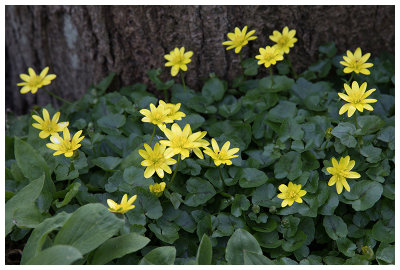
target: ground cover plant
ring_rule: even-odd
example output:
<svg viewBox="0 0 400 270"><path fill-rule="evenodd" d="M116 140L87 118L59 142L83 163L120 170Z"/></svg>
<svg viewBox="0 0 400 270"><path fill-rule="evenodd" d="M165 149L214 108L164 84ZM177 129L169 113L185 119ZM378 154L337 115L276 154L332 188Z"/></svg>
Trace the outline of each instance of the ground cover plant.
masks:
<svg viewBox="0 0 400 270"><path fill-rule="evenodd" d="M257 42L255 32L244 28L228 34L227 48L238 54L242 74L230 83L211 73L199 92L185 84L184 72L190 72L190 59L194 53L178 47L164 57L171 76L180 76L179 80L160 80L161 68L147 71L152 85L138 83L107 92L115 76L113 72L100 83L92 86L81 99L73 102L67 101L57 110L50 105L32 108L32 114L19 116L7 114L5 143L6 151L6 214L5 224L7 240L24 243L21 264L394 264L394 56L387 54L371 57L360 49L338 52L333 42L319 47L319 60L301 74L296 74L290 61L290 49L296 44L295 31L287 28L272 33L270 46L262 47L254 58L242 59L241 51L248 42ZM31 68L28 74L22 74L21 93L40 94L57 77L46 68L38 76ZM155 95L147 88L156 88Z"/></svg>

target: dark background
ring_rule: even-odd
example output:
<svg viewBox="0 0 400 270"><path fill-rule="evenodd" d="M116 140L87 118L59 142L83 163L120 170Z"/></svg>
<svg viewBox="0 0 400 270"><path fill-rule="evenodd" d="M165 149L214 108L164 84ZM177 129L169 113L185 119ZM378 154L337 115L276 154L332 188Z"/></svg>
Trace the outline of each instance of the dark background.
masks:
<svg viewBox="0 0 400 270"><path fill-rule="evenodd" d="M50 73L57 74L57 78L46 88L69 100L78 99L92 83L96 83L113 71L117 73L117 87L138 82L147 82L146 70L164 66L164 55L176 47L185 46L186 50L192 50L194 55L186 73L187 83L192 88L199 90L203 80L210 72L214 72L221 78L230 80L239 74L238 56L232 50L227 52L221 43L227 39L226 34L233 31L235 27L249 26L249 30L255 29L258 38L243 48L244 57L254 57L258 52L258 48L273 44L268 38L274 29L281 31L284 26L297 30L298 41L289 53L296 71L301 72L318 58L318 47L324 43L335 41L339 53L361 47L363 53L370 52L375 56L384 51L394 52L395 28L395 6L6 6L6 85L6 109L19 114L28 112L32 105L60 104L40 89L34 96L30 93L21 95L16 84L21 81L18 74L27 72L28 67L33 67L38 73L46 66L50 66ZM169 69L165 68L164 77L169 78Z"/></svg>

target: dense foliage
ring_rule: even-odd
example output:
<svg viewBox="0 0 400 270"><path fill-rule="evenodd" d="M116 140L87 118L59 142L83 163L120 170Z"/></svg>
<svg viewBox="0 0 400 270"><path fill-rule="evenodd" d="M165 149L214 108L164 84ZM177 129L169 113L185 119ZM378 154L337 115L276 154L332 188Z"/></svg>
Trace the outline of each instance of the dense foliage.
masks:
<svg viewBox="0 0 400 270"><path fill-rule="evenodd" d="M372 97L378 100L372 112L365 111L355 119L337 113L344 102L337 97L347 79L339 62L342 58L332 43L319 47L320 58L295 80L289 76L290 67L286 60L277 64L278 73L271 79L253 58L242 61L243 75L228 83L211 74L199 92L172 81L164 82L159 78L160 70L148 71L152 86L139 83L108 92L114 73L89 89L82 99L60 107L61 119L68 122L72 134L81 129L85 137L73 158L53 155L54 151L46 147L47 141L40 138L31 115L18 116L7 114L5 145L6 149L6 235L11 241L25 241L21 264L290 264L394 264L394 123L394 57L386 54L370 59L374 63L369 76L357 75L355 81L368 83L368 89L377 88ZM222 182L217 168L208 155L204 160L192 157L182 160L174 182L168 185L171 174L164 177L167 186L160 197L150 192L149 186L161 181L157 174L148 179L144 177L143 159L138 152L150 139L154 125L141 122L140 110L158 103L158 99L146 89L155 87L161 91L168 91L171 103L181 103L181 110L187 116L177 122L182 128L189 122L193 131L206 130L208 140L215 138L221 146L226 140L239 149L239 158L233 158L231 166L222 166ZM325 169L332 166L331 159L348 156L355 161L354 169L362 178L348 180L351 190L337 194L335 187L327 184L331 176ZM282 199L277 198L279 186L291 181L307 191L302 202L281 208ZM111 213L107 208L107 198L119 202L124 194L137 195L134 208L123 215ZM152 145L165 136L158 128ZM57 111L48 104L47 109L52 116ZM34 108L32 114L41 115L42 109Z"/></svg>

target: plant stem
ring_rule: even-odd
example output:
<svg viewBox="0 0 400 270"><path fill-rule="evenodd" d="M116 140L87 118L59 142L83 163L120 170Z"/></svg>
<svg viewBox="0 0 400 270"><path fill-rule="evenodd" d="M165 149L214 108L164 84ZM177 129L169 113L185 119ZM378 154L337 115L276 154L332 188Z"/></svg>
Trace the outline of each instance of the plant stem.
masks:
<svg viewBox="0 0 400 270"><path fill-rule="evenodd" d="M346 80L346 85L347 83L350 87L350 83L353 78L354 73L352 71L351 76L347 82Z"/></svg>
<svg viewBox="0 0 400 270"><path fill-rule="evenodd" d="M219 165L218 167L217 165L219 174L222 184L223 187L224 185L224 181L222 175L221 167Z"/></svg>
<svg viewBox="0 0 400 270"><path fill-rule="evenodd" d="M178 159L175 170L174 171L173 175L170 181L170 183L171 185L175 177L178 170L179 165L181 158L181 154L179 154Z"/></svg>
<svg viewBox="0 0 400 270"><path fill-rule="evenodd" d="M298 78L298 76L294 69L291 61L288 55L287 59L289 64L289 66L292 72L293 77L296 79Z"/></svg>
<svg viewBox="0 0 400 270"><path fill-rule="evenodd" d="M165 102L168 102L168 90L166 89L162 90L164 91L164 98Z"/></svg>
<svg viewBox="0 0 400 270"><path fill-rule="evenodd" d="M356 129L359 129L357 118L357 110L354 114L354 118L355 124Z"/></svg>
<svg viewBox="0 0 400 270"><path fill-rule="evenodd" d="M182 80L182 84L184 88L184 91L186 91L186 89L184 77L182 71L180 71L181 78Z"/></svg>
<svg viewBox="0 0 400 270"><path fill-rule="evenodd" d="M66 100L55 94L44 88L42 89L50 95L59 100L63 102L71 105L72 103Z"/></svg>
<svg viewBox="0 0 400 270"><path fill-rule="evenodd" d="M153 139L155 134L156 129L156 125L154 125L154 127L152 135L150 140L149 145L151 145Z"/></svg>
<svg viewBox="0 0 400 270"><path fill-rule="evenodd" d="M270 67L270 73L271 83L271 87L274 83L273 76L273 70L271 65Z"/></svg>
<svg viewBox="0 0 400 270"><path fill-rule="evenodd" d="M229 199L233 198L233 196L225 192L221 192L223 191L219 192L219 194L227 198L231 198Z"/></svg>

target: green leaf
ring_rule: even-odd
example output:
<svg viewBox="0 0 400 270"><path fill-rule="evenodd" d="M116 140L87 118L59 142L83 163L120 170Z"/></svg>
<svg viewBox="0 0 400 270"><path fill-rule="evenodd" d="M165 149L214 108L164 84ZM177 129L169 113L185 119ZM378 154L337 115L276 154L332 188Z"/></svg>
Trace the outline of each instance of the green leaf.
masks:
<svg viewBox="0 0 400 270"><path fill-rule="evenodd" d="M336 240L340 238L346 237L348 232L346 223L340 217L333 215L331 216L325 216L323 220L323 225L325 228L325 230L331 239Z"/></svg>
<svg viewBox="0 0 400 270"><path fill-rule="evenodd" d="M14 225L13 218L15 211L20 208L24 208L26 205L34 203L39 196L43 188L45 180L45 176L43 173L42 176L37 179L33 181L22 189L15 195L9 200L7 202L5 206L5 232L6 236L11 232Z"/></svg>
<svg viewBox="0 0 400 270"><path fill-rule="evenodd" d="M336 55L337 50L334 42L332 42L322 45L318 48L319 52L325 55L329 58L331 58Z"/></svg>
<svg viewBox="0 0 400 270"><path fill-rule="evenodd" d="M99 93L101 96L107 90L110 85L116 74L113 72L111 73L99 83L96 86L96 88L100 90Z"/></svg>
<svg viewBox="0 0 400 270"><path fill-rule="evenodd" d="M268 120L274 122L282 123L285 119L289 118L293 118L296 116L297 112L296 104L288 101L282 100L281 100L278 105L271 109L268 113Z"/></svg>
<svg viewBox="0 0 400 270"><path fill-rule="evenodd" d="M361 155L363 155L369 163L376 163L380 161L381 159L382 149L375 147L374 146L370 144L370 145L363 146L360 150Z"/></svg>
<svg viewBox="0 0 400 270"><path fill-rule="evenodd" d="M294 237L292 237L282 242L282 249L288 252L292 252L298 249L303 245L307 238L307 236L304 232L299 230Z"/></svg>
<svg viewBox="0 0 400 270"><path fill-rule="evenodd" d="M267 176L263 171L253 168L245 168L241 170L235 178L238 177L239 179L239 183L240 187L245 188L251 188L260 186L264 184L268 181L268 177Z"/></svg>
<svg viewBox="0 0 400 270"><path fill-rule="evenodd" d="M79 191L79 187L82 185L78 182L74 182L69 188L68 186L68 191L64 198L65 199L61 202L58 201L57 200L55 204L57 208L60 208L70 203L70 202L75 196Z"/></svg>
<svg viewBox="0 0 400 270"><path fill-rule="evenodd" d="M376 223L375 223L372 229L372 236L375 240L380 241L384 243L393 243L395 240L395 231L393 227L392 228L384 225L382 221L380 220Z"/></svg>
<svg viewBox="0 0 400 270"><path fill-rule="evenodd" d="M108 156L110 157L100 157L93 159L92 160L93 164L94 164L99 167L106 171L110 171L117 167L120 163L121 163L122 159L118 157L114 157Z"/></svg>
<svg viewBox="0 0 400 270"><path fill-rule="evenodd" d="M15 210L13 218L13 222L17 227L22 228L34 228L39 224L41 223L44 218L41 213L38 207L32 202L26 204Z"/></svg>
<svg viewBox="0 0 400 270"><path fill-rule="evenodd" d="M114 259L119 258L128 254L139 250L146 246L150 241L150 239L136 233L126 234L121 236L109 239L96 249L93 255L92 259L91 264L105 264L109 262Z"/></svg>
<svg viewBox="0 0 400 270"><path fill-rule="evenodd" d="M368 265L369 263L370 262L366 259L364 255L359 255L357 254L351 258L346 260L345 265Z"/></svg>
<svg viewBox="0 0 400 270"><path fill-rule="evenodd" d="M171 246L165 246L163 247L159 247L154 249L148 253L143 257L139 263L141 265L173 265L175 260L176 252L176 251L175 247Z"/></svg>
<svg viewBox="0 0 400 270"><path fill-rule="evenodd" d="M304 137L304 132L299 124L294 119L288 118L289 119L285 119L280 128L279 133L279 139L283 142L290 138L294 140L300 140Z"/></svg>
<svg viewBox="0 0 400 270"><path fill-rule="evenodd" d="M344 255L348 257L352 257L355 255L355 251L357 247L352 241L347 238L340 238L336 240L336 241L339 251L343 253Z"/></svg>
<svg viewBox="0 0 400 270"><path fill-rule="evenodd" d="M217 101L221 100L223 97L225 92L225 88L223 82L219 79L214 77L207 80L202 89L202 96L207 98L211 97L213 99L211 100Z"/></svg>
<svg viewBox="0 0 400 270"><path fill-rule="evenodd" d="M274 168L274 173L276 178L279 179L287 178L292 181L302 175L302 163L301 156L298 152L290 151L281 157L277 163L275 163Z"/></svg>
<svg viewBox="0 0 400 270"><path fill-rule="evenodd" d="M196 264L199 265L211 265L212 259L212 246L211 242L209 238L205 233L202 238L199 246L197 251L196 260Z"/></svg>
<svg viewBox="0 0 400 270"><path fill-rule="evenodd" d="M195 207L197 206L205 203L213 197L216 193L216 192L214 188L209 182L198 177L190 177L186 184L186 188L189 193L186 196L184 203L189 206Z"/></svg>
<svg viewBox="0 0 400 270"><path fill-rule="evenodd" d="M381 243L376 253L376 258L378 262L380 265L385 264L395 264L395 246L393 245L389 245L382 243Z"/></svg>
<svg viewBox="0 0 400 270"><path fill-rule="evenodd" d="M294 84L294 80L286 76L282 75L275 75L271 81L271 76L265 77L263 79L259 80L259 88L265 90L266 90L270 93L274 93L283 91L287 91L291 89L292 85Z"/></svg>
<svg viewBox="0 0 400 270"><path fill-rule="evenodd" d="M163 213L163 210L160 202L158 198L147 189L145 189L141 187L138 187L134 188L134 193L137 194L137 200L135 203L136 206L140 207L145 215L149 218L153 219L157 219L161 217Z"/></svg>
<svg viewBox="0 0 400 270"><path fill-rule="evenodd" d="M370 208L380 199L383 192L383 188L381 184L374 181L367 180L358 181L352 188L350 193L345 191L344 196L346 199L351 201L352 206L354 210L358 211L362 211L366 210Z"/></svg>
<svg viewBox="0 0 400 270"><path fill-rule="evenodd" d="M119 128L123 126L126 122L126 119L124 115L120 114L109 114L102 117L97 120L97 123L101 129L101 130L110 135L117 135L121 134L121 132Z"/></svg>
<svg viewBox="0 0 400 270"><path fill-rule="evenodd" d="M272 201L277 194L275 186L272 184L265 184L260 186L255 189L252 195L252 203L260 206L267 207L276 206L277 203ZM280 203L277 204L280 205Z"/></svg>
<svg viewBox="0 0 400 270"><path fill-rule="evenodd" d="M231 208L231 214L236 217L238 217L242 215L242 211L247 211L250 206L250 202L245 195L241 194L235 194L234 200L233 200Z"/></svg>
<svg viewBox="0 0 400 270"><path fill-rule="evenodd" d="M365 135L372 134L382 129L385 125L385 121L384 121L379 117L375 115L363 115L358 118L358 125L360 126L361 130L361 135Z"/></svg>
<svg viewBox="0 0 400 270"><path fill-rule="evenodd" d="M248 58L248 59L243 60L241 64L244 70L244 75L249 76L254 76L258 74L258 66L260 66L256 63L258 62L257 60L252 58Z"/></svg>
<svg viewBox="0 0 400 270"><path fill-rule="evenodd" d="M350 123L344 122L340 122L339 125L332 130L331 134L336 137L340 139L340 142L344 145L350 148L354 148L357 144L357 142L353 135L355 133L356 129L354 125Z"/></svg>
<svg viewBox="0 0 400 270"><path fill-rule="evenodd" d="M311 65L310 65L308 69L309 71L317 73L319 78L323 78L327 76L328 75L332 65L330 59L322 59Z"/></svg>
<svg viewBox="0 0 400 270"><path fill-rule="evenodd" d="M31 181L37 179L43 175L41 174L45 174L45 177L43 189L39 198L39 208L43 211L47 211L50 206L53 199L53 194L55 191L55 187L53 182L51 178L51 172L46 162L42 156L29 144L19 138L15 137L14 142L14 150L16 161L23 175Z"/></svg>
<svg viewBox="0 0 400 270"><path fill-rule="evenodd" d="M275 263L271 260L265 256L261 254L256 253L251 251L244 250L244 264L247 265L274 265Z"/></svg>
<svg viewBox="0 0 400 270"><path fill-rule="evenodd" d="M82 255L77 248L67 245L55 245L40 252L26 263L28 265L69 265L77 260L82 258Z"/></svg>
<svg viewBox="0 0 400 270"><path fill-rule="evenodd" d="M23 251L21 260L21 264L26 264L27 261L34 257L40 252L43 245L46 239L48 234L54 230L62 227L71 215L64 212L62 212L54 216L46 219L35 228L29 238L25 246Z"/></svg>
<svg viewBox="0 0 400 270"><path fill-rule="evenodd" d="M226 259L229 264L240 265L244 264L244 260L245 252L253 252L256 254L262 255L262 251L260 246L256 239L248 231L241 229L237 229L229 239L226 247L225 256Z"/></svg>
<svg viewBox="0 0 400 270"><path fill-rule="evenodd" d="M162 71L161 68L157 68L159 69L151 69L146 72L152 82L156 85L156 89L159 90L166 90L170 88L174 83L174 81L172 80L170 80L164 83L160 78L159 76L160 76Z"/></svg>
<svg viewBox="0 0 400 270"><path fill-rule="evenodd" d="M120 230L124 222L123 220L118 218L103 205L97 203L95 204L87 204L81 207L74 212L55 237L54 244L57 245L70 245L78 249L83 255L95 249Z"/></svg>

